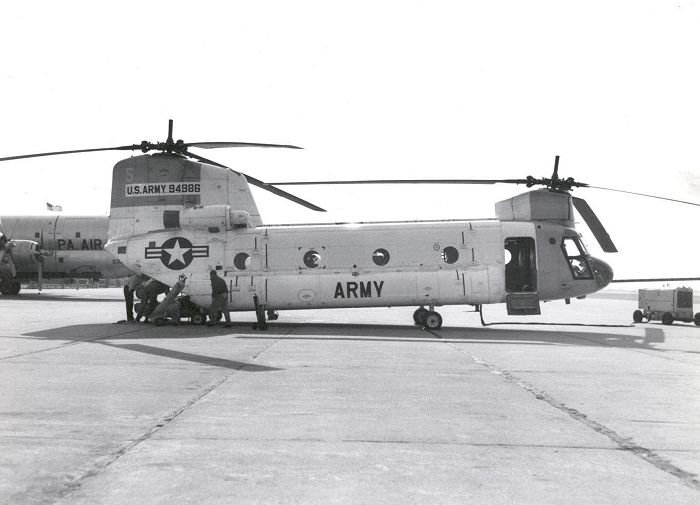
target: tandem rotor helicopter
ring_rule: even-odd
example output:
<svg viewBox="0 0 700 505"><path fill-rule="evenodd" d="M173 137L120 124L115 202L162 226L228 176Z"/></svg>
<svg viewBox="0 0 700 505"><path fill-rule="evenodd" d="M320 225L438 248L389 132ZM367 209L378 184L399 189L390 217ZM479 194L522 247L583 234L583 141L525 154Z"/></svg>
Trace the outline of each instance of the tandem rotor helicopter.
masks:
<svg viewBox="0 0 700 505"><path fill-rule="evenodd" d="M140 151L144 154L121 160L113 168L107 250L125 266L173 287L183 273L188 278L183 292L196 307L193 320L203 320L211 303L210 271L214 270L228 283L228 311L256 311L259 326L264 326L266 318L276 319L280 310L331 308L415 306L414 324L438 330L444 321L435 308L445 305L473 305L480 311L483 304L505 303L509 315L540 314L540 302L584 297L607 286L614 278L609 264L589 254L574 224L574 208L580 213L604 252L617 252L613 241L587 202L570 194L574 188L593 187L695 205L699 204L592 185L558 177L558 155L551 178L497 179L321 181L267 183L191 152L190 148L262 147L299 149L290 145L233 142L193 142L173 141L171 119L166 142L30 154L0 158L0 162L46 156L103 151ZM455 220L301 225L264 225L250 189L250 184L318 212L325 210L278 187L284 185L341 184L383 184L439 183L452 184L523 184L528 188L544 186L496 203L496 219Z"/></svg>

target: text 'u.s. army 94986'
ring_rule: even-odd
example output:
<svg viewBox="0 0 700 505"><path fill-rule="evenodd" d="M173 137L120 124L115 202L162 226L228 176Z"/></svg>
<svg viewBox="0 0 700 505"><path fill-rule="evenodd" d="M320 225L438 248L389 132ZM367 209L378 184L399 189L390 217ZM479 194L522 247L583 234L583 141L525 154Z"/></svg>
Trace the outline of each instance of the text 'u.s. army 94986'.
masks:
<svg viewBox="0 0 700 505"><path fill-rule="evenodd" d="M416 306L415 323L437 329L443 322L435 307L451 304L470 304L480 308L482 304L506 303L509 315L539 314L541 301L580 297L598 291L611 282L614 273L605 262L590 255L574 225L574 207L578 210L605 252L616 252L616 247L586 201L570 196L571 189L589 185L558 177L558 158L551 178L499 179L332 181L266 183L190 152L190 148L256 147L295 148L288 145L211 142L186 143L172 140L172 120L167 142L37 154L0 158L1 161L58 154L111 150L160 151L124 159L114 166L106 250L120 263L172 287L183 273L188 278L183 291L204 315L211 302L210 270L217 271L228 285L228 310L235 311L257 310L259 319L278 310L382 306ZM277 187L286 184L393 184L437 183L484 184L504 183L545 186L496 203L496 219L306 225L264 226L249 186L257 186L316 211L324 210Z"/></svg>

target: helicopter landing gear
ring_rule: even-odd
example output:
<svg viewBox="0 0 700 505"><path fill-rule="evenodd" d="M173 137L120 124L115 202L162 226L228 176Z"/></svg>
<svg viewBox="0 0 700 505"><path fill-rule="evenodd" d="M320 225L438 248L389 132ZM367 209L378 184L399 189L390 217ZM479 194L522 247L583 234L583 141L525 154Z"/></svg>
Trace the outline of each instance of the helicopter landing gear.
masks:
<svg viewBox="0 0 700 505"><path fill-rule="evenodd" d="M442 324L442 317L438 312L434 311L432 305L429 310L423 307L418 308L413 315L414 323L419 326L422 326L428 329L436 330L441 328Z"/></svg>
<svg viewBox="0 0 700 505"><path fill-rule="evenodd" d="M424 326L425 324L425 317L426 315L429 311L423 307L419 307L414 313L413 316L414 324L418 326Z"/></svg>

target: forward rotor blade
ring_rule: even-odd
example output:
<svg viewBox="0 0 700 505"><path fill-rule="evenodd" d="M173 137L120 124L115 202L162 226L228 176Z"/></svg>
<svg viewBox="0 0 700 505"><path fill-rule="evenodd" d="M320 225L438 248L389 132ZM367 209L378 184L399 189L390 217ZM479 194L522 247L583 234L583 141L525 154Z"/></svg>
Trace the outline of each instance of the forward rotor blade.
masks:
<svg viewBox="0 0 700 505"><path fill-rule="evenodd" d="M435 179L417 179L413 180L401 179L389 179L385 180L350 180L328 181L294 181L272 182L267 184L278 186L276 185L338 185L381 184L481 184L486 185L499 183L526 184L530 181L526 179Z"/></svg>
<svg viewBox="0 0 700 505"><path fill-rule="evenodd" d="M275 148L304 149L300 147L292 145L285 145L261 143L231 142L196 142L194 143L185 143L184 146L189 147L194 147L206 149L238 147L250 147Z"/></svg>
<svg viewBox="0 0 700 505"><path fill-rule="evenodd" d="M130 145L128 146L123 146L100 148L84 149L78 150L58 151L54 152L38 153L14 156L0 158L0 162L5 161L24 159L57 155L92 152L107 151L139 150L143 147L140 145Z"/></svg>
<svg viewBox="0 0 700 505"><path fill-rule="evenodd" d="M700 281L700 277L677 277L673 278L648 278L626 279L614 279L610 282L615 283L638 282L670 281Z"/></svg>
<svg viewBox="0 0 700 505"><path fill-rule="evenodd" d="M609 235L602 224L586 201L580 198L572 197L573 203L576 209L583 218L604 252L617 252L617 250Z"/></svg>
<svg viewBox="0 0 700 505"><path fill-rule="evenodd" d="M248 183L296 203L312 210L322 212L326 212L326 210L287 192L250 176L244 173L236 171L226 166L187 151L185 155L193 158L199 161L230 170L235 173L244 176L248 182Z"/></svg>
<svg viewBox="0 0 700 505"><path fill-rule="evenodd" d="M634 195L647 197L664 200L696 206L700 206L700 203L691 202L654 195L623 190L618 189L595 186L589 186L587 187L592 188L610 191L630 194Z"/></svg>

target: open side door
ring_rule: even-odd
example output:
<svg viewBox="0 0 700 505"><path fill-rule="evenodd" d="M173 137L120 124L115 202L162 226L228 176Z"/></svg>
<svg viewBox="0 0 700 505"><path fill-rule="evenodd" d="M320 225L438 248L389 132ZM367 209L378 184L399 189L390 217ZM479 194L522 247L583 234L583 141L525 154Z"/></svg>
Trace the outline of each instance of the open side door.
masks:
<svg viewBox="0 0 700 505"><path fill-rule="evenodd" d="M535 240L531 237L508 237L505 241L505 267L506 297L507 311L509 315L540 315L539 298L537 292L537 273Z"/></svg>

